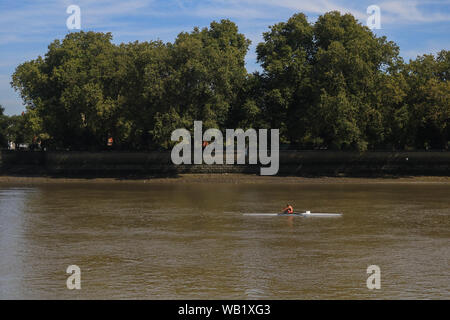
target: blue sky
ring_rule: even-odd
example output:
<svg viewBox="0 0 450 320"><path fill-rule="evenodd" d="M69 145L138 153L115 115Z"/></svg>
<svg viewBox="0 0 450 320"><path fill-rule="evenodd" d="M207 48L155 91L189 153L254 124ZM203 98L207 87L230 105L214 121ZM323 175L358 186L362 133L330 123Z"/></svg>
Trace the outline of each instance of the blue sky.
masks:
<svg viewBox="0 0 450 320"><path fill-rule="evenodd" d="M312 22L321 14L333 10L352 13L365 25L368 15L366 11L369 5L378 5L381 10L381 29L374 31L379 35L385 35L400 46L402 56L407 60L426 53L435 53L442 49L450 50L450 0L386 0L382 1L368 0L353 1L345 0L162 0L131 0L127 1L105 0L0 0L0 103L6 110L6 114L17 114L24 110L20 97L10 86L11 76L18 64L45 54L48 44L56 38L63 38L69 31L66 26L68 15L65 10L73 3L81 8L81 29L113 33L115 43L138 40L143 41L160 39L164 41L172 41L180 31L191 31L194 26L205 27L212 21L227 18L237 23L241 32L253 41L246 59L248 71L253 71L259 68L256 62L255 45L262 40L262 32L266 31L268 26L281 21L285 21L295 12L304 12Z"/></svg>

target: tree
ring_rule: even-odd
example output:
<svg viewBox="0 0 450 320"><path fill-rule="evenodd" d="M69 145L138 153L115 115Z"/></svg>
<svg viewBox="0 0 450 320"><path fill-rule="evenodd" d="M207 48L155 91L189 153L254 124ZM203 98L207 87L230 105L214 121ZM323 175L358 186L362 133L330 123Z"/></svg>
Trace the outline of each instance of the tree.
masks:
<svg viewBox="0 0 450 320"><path fill-rule="evenodd" d="M257 49L258 59L262 64L268 88L266 96L266 104L273 107L273 126L280 126L287 141L304 143L310 141L314 143L322 141L328 148L354 148L365 151L370 144L369 137L382 134L383 117L380 104L376 97L377 92L382 88L385 72L394 71L399 60L398 55L398 48L393 42L387 42L385 37L376 37L367 27L363 26L350 14L342 15L338 12L331 12L320 16L314 25L309 24L304 14L297 14L290 18L287 23L280 23L272 26L270 32L264 33L264 42L259 44Z"/></svg>
<svg viewBox="0 0 450 320"><path fill-rule="evenodd" d="M0 106L0 148L6 148L8 145L7 129L8 127L8 118L4 113L4 109L1 104Z"/></svg>
<svg viewBox="0 0 450 320"><path fill-rule="evenodd" d="M158 113L166 113L170 108L170 102L172 98L168 94L173 73L173 69L169 62L170 58L170 44L165 44L160 41L154 41L140 43L136 42L120 45L121 58L125 61L125 72L121 86L120 92L121 102L121 120L124 124L124 131L123 136L125 141L129 148L136 149L148 149L165 143L159 138L155 140L153 134L154 128L157 122L156 117ZM170 142L170 134L166 139ZM167 122L166 126L171 122Z"/></svg>
<svg viewBox="0 0 450 320"><path fill-rule="evenodd" d="M184 119L188 119L192 126L193 120L202 120L205 128L217 128L224 129L230 116L230 111L240 103L239 95L241 88L246 84L247 72L245 68L245 58L250 42L244 35L239 33L236 25L227 19L219 22L212 22L209 28L200 29L196 28L190 33L183 32L179 34L170 50L171 54L170 64L173 70L167 94L170 99L168 105Z"/></svg>
<svg viewBox="0 0 450 320"><path fill-rule="evenodd" d="M285 141L296 142L301 141L310 134L309 111L313 104L312 85L311 79L312 69L312 62L315 52L313 27L308 22L305 14L295 14L286 23L282 22L270 27L270 31L263 34L264 42L257 44L257 58L264 70L261 81L265 94L265 103L262 107L271 127L280 129L281 136Z"/></svg>
<svg viewBox="0 0 450 320"><path fill-rule="evenodd" d="M13 142L16 146L16 147L20 144L32 144L34 135L29 125L26 114L22 113L21 115L15 115L7 117L6 124L7 122L6 131L6 136L7 140Z"/></svg>
<svg viewBox="0 0 450 320"><path fill-rule="evenodd" d="M111 43L111 34L88 32L69 33L62 41L56 40L51 43L45 56L19 65L13 75L12 85L21 95L27 106L27 113L33 121L34 129L38 128L58 147L79 149L84 148L102 148L109 136L113 136L116 144L135 149L145 149L169 145L170 135L160 136L174 123L193 125L193 120L203 120L206 127L224 127L229 119L229 113L240 101L241 88L245 86L247 75L244 59L250 43L238 30L237 26L229 20L211 23L209 28L195 29L190 33L180 32L174 44L157 41L116 45Z"/></svg>
<svg viewBox="0 0 450 320"><path fill-rule="evenodd" d="M244 129L255 128L265 128L270 129L270 126L266 112L268 108L265 104L264 98L265 90L263 82L264 78L256 72L252 74L248 74L245 81L239 90L237 101L230 110L227 124L227 128L240 128Z"/></svg>
<svg viewBox="0 0 450 320"><path fill-rule="evenodd" d="M410 61L409 65L405 66L404 73L409 86L408 94L405 100L409 106L411 114L409 125L409 130L413 139L415 146L419 148L448 148L450 136L450 85L448 81L450 70L450 51L443 50L435 56L431 54L417 57L417 59Z"/></svg>
<svg viewBox="0 0 450 320"><path fill-rule="evenodd" d="M13 75L12 85L15 89L19 90L27 106L27 110L33 111L42 121L43 130L49 134L54 143L61 147L81 148L85 146L102 146L117 124L118 97L121 66L116 60L117 52L116 48L111 42L111 34L106 34L91 32L69 33L63 41L56 40L50 44L45 58L39 58L19 65Z"/></svg>
<svg viewBox="0 0 450 320"><path fill-rule="evenodd" d="M160 41L136 42L114 45L110 33L82 32L70 33L62 40L52 41L45 56L18 65L12 79L12 86L19 91L26 106L25 115L6 118L0 108L0 144L5 145L5 131L17 141L31 141L37 138L56 148L87 149L104 149L108 137L113 137L115 147L136 150L171 148L170 133L177 128L192 129L194 120L202 120L204 128L279 128L281 142L316 148L363 150L381 148L448 148L450 135L450 104L449 91L450 52L444 50L435 55L424 55L406 64L400 57L397 45L383 37L378 37L349 14L330 12L319 17L315 23L309 23L306 16L300 13L270 27L257 47L257 59L264 71L248 74L245 68L245 59L250 42L230 20L213 21L209 27L180 33L172 44Z"/></svg>

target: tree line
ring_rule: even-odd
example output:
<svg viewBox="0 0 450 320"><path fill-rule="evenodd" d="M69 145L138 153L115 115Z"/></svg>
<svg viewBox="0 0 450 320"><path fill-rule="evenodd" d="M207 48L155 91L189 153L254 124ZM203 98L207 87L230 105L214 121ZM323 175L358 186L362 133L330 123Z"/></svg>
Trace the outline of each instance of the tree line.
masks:
<svg viewBox="0 0 450 320"><path fill-rule="evenodd" d="M113 44L111 33L83 32L70 33L62 40L56 40L51 43L45 56L20 64L13 73L11 85L20 93L27 110L17 121L24 139L38 139L49 148L67 148L77 150L97 150L105 148L107 138L114 138L114 148L130 150L166 149L171 147L170 134L176 128L193 129L193 120L202 120L204 128L217 128L223 131L227 128L280 128L280 143L290 144L294 148L320 148L344 150L403 149L448 149L450 137L450 51L443 50L435 55L423 55L406 63L399 55L399 46L383 37L378 37L351 15L333 11L320 16L315 23L310 23L302 12L268 28L256 49L257 61L261 66L261 72L247 73L244 59L251 43L230 20L213 21L209 27L180 33L173 43L156 41Z"/></svg>

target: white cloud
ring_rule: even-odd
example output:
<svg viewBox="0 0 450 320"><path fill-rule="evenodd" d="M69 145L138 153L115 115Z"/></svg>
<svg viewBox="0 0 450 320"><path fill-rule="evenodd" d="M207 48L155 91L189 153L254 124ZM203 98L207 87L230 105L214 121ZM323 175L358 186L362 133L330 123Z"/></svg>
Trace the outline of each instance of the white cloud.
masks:
<svg viewBox="0 0 450 320"><path fill-rule="evenodd" d="M244 0L250 4L255 5L259 3L264 3L268 5L276 6L294 10L296 11L317 14L322 14L331 11L337 10L344 13L351 13L358 19L364 16L363 11L351 8L351 7L341 5L337 3L339 1L321 0L309 1L287 0L248 0Z"/></svg>
<svg viewBox="0 0 450 320"><path fill-rule="evenodd" d="M430 12L429 10L425 10L424 5L428 5L432 4L439 5L450 5L450 1L429 1L401 0L403 1L396 0L391 1L385 1L379 4L382 14L382 20L387 23L421 23L440 22L445 21L450 22L450 14L448 12Z"/></svg>

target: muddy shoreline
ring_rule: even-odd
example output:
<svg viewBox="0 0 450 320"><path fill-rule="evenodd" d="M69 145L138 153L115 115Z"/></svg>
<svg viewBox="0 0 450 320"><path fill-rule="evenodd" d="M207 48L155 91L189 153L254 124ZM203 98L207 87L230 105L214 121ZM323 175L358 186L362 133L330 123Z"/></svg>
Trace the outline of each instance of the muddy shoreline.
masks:
<svg viewBox="0 0 450 320"><path fill-rule="evenodd" d="M28 185L45 184L75 184L82 183L97 184L137 183L148 184L172 184L195 183L218 183L241 184L342 184L382 184L403 183L409 184L424 183L429 183L446 184L450 183L450 177L446 176L412 176L408 177L402 176L364 177L304 177L282 176L263 176L248 174L180 174L175 176L129 177L106 178L94 177L79 177L49 176L20 176L4 175L0 176L0 184Z"/></svg>

